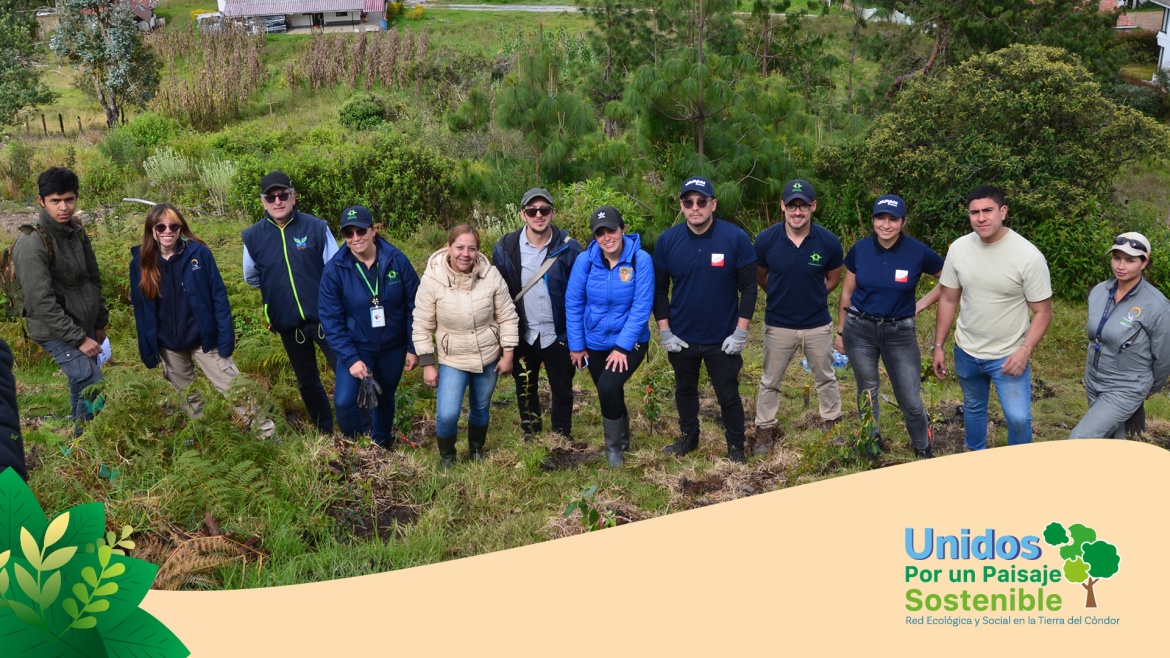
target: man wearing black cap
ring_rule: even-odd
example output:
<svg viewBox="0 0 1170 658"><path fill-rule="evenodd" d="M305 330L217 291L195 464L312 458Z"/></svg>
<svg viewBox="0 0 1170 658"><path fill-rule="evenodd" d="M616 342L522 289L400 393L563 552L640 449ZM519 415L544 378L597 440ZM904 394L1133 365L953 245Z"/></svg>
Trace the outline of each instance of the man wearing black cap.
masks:
<svg viewBox="0 0 1170 658"><path fill-rule="evenodd" d="M832 320L827 304L829 294L841 281L844 253L838 237L821 226L813 223L811 217L816 208L815 191L810 182L793 179L784 188L781 206L785 222L768 228L757 236L754 249L758 260L758 285L766 290L767 298L765 321L763 367L756 406L754 454L768 455L777 437L776 416L779 408L781 380L798 347L802 348L816 382L820 418L827 423L837 422L842 414L840 396L833 364L833 335Z"/></svg>
<svg viewBox="0 0 1170 658"><path fill-rule="evenodd" d="M318 293L324 265L338 252L338 245L325 220L297 211L295 190L289 177L284 172L272 171L261 180L261 198L266 214L243 232L243 265L245 280L251 286L260 288L266 319L272 331L279 334L297 380L299 390L311 420L320 432L327 433L333 430L332 409L318 372L315 344L323 351L331 369L335 367L335 356L325 340L318 318Z"/></svg>
<svg viewBox="0 0 1170 658"><path fill-rule="evenodd" d="M686 221L667 230L657 239L653 253L656 292L654 310L660 338L674 371L681 436L664 450L669 454L681 456L696 450L699 444L699 370L704 363L720 406L730 461L744 464L744 412L738 388L738 376L743 364L742 355L757 296L755 285L756 258L749 238L743 230L714 216L716 203L713 185L706 178L692 177L683 183L680 194L680 208Z"/></svg>
<svg viewBox="0 0 1170 658"><path fill-rule="evenodd" d="M493 248L492 261L507 283L519 316L520 340L515 352L516 366L512 372L516 385L521 428L527 442L542 430L542 411L538 391L539 367L544 364L551 391L551 417L552 431L571 438L573 403L572 380L575 373L567 345L565 311L565 292L574 261L583 248L562 229L553 225L555 215L551 194L543 188L532 188L522 196L521 217L526 226L505 235Z"/></svg>

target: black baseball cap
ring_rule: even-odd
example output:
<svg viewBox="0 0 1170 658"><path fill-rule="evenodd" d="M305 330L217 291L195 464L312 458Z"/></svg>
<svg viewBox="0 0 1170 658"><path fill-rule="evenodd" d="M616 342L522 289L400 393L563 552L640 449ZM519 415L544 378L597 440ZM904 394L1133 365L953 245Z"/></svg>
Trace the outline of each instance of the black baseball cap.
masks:
<svg viewBox="0 0 1170 658"><path fill-rule="evenodd" d="M289 177L282 171L272 171L263 177L261 184L261 193L266 194L270 189L277 188L293 189L292 183Z"/></svg>
<svg viewBox="0 0 1170 658"><path fill-rule="evenodd" d="M551 205L553 205L552 195L545 188L531 188L522 196L521 207L527 206L534 198L543 198Z"/></svg>
<svg viewBox="0 0 1170 658"><path fill-rule="evenodd" d="M792 200L799 199L811 204L816 201L815 191L812 184L805 180L798 179L788 182L784 189L782 199L785 204L789 204Z"/></svg>
<svg viewBox="0 0 1170 658"><path fill-rule="evenodd" d="M356 205L343 210L340 217L341 221L340 228L350 227L348 226L367 228L373 226L373 220L371 212L365 207L360 205Z"/></svg>
<svg viewBox="0 0 1170 658"><path fill-rule="evenodd" d="M606 228L612 230L616 230L624 224L620 211L613 207L608 205L598 207L592 214L590 220L590 229L593 234L600 228Z"/></svg>

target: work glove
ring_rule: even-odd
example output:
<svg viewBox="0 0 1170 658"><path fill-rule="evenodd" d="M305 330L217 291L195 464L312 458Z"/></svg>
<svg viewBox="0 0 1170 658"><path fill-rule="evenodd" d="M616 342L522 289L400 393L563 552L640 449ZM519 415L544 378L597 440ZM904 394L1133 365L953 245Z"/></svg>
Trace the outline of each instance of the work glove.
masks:
<svg viewBox="0 0 1170 658"><path fill-rule="evenodd" d="M659 329L659 335L662 346L668 352L676 353L681 352L684 348L688 348L689 344L673 334L669 329Z"/></svg>
<svg viewBox="0 0 1170 658"><path fill-rule="evenodd" d="M382 389L372 376L366 376L361 380L357 397L357 404L359 408L372 410L378 406L378 396L382 393Z"/></svg>
<svg viewBox="0 0 1170 658"><path fill-rule="evenodd" d="M739 328L737 327L732 334L725 339L722 345L722 349L726 354L731 355L740 354L745 347L748 334L746 329Z"/></svg>

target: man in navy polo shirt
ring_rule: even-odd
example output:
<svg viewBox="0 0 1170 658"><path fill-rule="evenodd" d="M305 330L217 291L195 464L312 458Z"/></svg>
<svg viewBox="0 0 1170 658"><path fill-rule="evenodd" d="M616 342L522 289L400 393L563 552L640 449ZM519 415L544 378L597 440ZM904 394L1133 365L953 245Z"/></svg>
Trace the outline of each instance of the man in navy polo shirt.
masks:
<svg viewBox="0 0 1170 658"><path fill-rule="evenodd" d="M756 408L754 454L765 455L769 453L777 436L776 425L780 399L780 386L785 372L798 347L802 348L816 382L820 416L827 424L838 421L842 414L840 397L832 359L833 341L832 321L827 304L829 293L837 287L842 276L843 249L837 236L811 221L816 207L815 190L810 182L794 179L785 186L781 206L785 221L761 232L755 242L759 284L767 293L764 337L764 360Z"/></svg>
<svg viewBox="0 0 1170 658"><path fill-rule="evenodd" d="M680 206L686 221L669 229L656 240L653 255L656 279L655 312L661 341L675 373L676 385L675 397L679 415L680 437L664 450L669 454L681 456L696 450L699 443L699 400L698 387L700 367L704 364L721 409L729 460L746 464L744 449L744 412L738 386L738 376L743 364L741 356L757 297L754 280L756 259L748 236L742 229L714 217L716 203L713 185L706 178L692 177L683 183L680 194Z"/></svg>

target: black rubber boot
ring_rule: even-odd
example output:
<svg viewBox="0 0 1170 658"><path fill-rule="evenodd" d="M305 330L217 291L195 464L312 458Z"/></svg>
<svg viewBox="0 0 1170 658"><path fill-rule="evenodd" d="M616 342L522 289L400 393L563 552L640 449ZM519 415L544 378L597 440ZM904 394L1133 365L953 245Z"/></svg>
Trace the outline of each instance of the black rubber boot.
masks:
<svg viewBox="0 0 1170 658"><path fill-rule="evenodd" d="M470 459L474 461L482 461L484 458L484 447L486 442L488 426L484 425L468 425L468 441L470 452Z"/></svg>
<svg viewBox="0 0 1170 658"><path fill-rule="evenodd" d="M935 457L932 450L932 447L928 445L924 450L915 449L916 456L921 459L926 459Z"/></svg>
<svg viewBox="0 0 1170 658"><path fill-rule="evenodd" d="M681 457L697 449L699 444L699 433L696 431L693 433L681 436L673 443L665 447L664 451L668 454Z"/></svg>
<svg viewBox="0 0 1170 658"><path fill-rule="evenodd" d="M441 459L440 466L441 470L447 470L453 466L456 458L456 441L455 437L446 437L436 436L436 442L437 442Z"/></svg>
<svg viewBox="0 0 1170 658"><path fill-rule="evenodd" d="M606 457L610 466L614 468L621 468L624 464L624 459L621 449L623 419L607 419L603 418L603 431Z"/></svg>
<svg viewBox="0 0 1170 658"><path fill-rule="evenodd" d="M629 420L628 412L621 420L622 425L621 428L621 452L628 452L630 449L630 431L629 426L630 418Z"/></svg>

